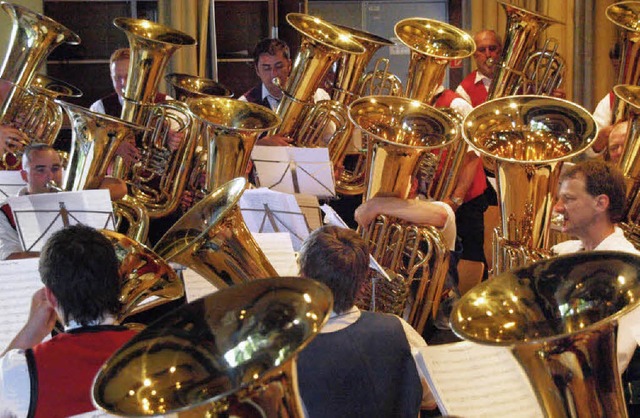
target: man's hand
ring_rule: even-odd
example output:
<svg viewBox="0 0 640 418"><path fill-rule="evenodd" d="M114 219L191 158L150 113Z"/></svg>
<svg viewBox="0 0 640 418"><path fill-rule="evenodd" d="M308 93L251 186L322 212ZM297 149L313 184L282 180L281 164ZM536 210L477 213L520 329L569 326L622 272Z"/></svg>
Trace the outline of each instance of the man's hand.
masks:
<svg viewBox="0 0 640 418"><path fill-rule="evenodd" d="M140 160L141 156L139 149L135 146L135 141L132 137L131 139L124 139L119 146L116 151L116 155L122 157L126 165L130 165Z"/></svg>
<svg viewBox="0 0 640 418"><path fill-rule="evenodd" d="M168 136L167 147L168 145L169 150L173 152L175 151L179 148L181 143L184 138L184 132L179 132L171 130L170 129Z"/></svg>
<svg viewBox="0 0 640 418"><path fill-rule="evenodd" d="M26 144L27 146L30 142L28 137L22 132L15 128L5 125L0 125L0 152L5 153L10 152L14 153L23 149Z"/></svg>
<svg viewBox="0 0 640 418"><path fill-rule="evenodd" d="M376 198L374 198L367 201L362 204L355 210L354 217L359 226L367 228L371 222L380 214L380 212Z"/></svg>
<svg viewBox="0 0 640 418"><path fill-rule="evenodd" d="M57 316L55 311L47 299L45 293L45 287L33 293L29 317L26 324L24 326L8 346L5 352L11 349L28 349L40 343L52 330L56 322Z"/></svg>
<svg viewBox="0 0 640 418"><path fill-rule="evenodd" d="M257 141L257 145L266 146L289 146L293 141L293 139L285 136L277 135L273 135L271 136L267 136L262 138Z"/></svg>

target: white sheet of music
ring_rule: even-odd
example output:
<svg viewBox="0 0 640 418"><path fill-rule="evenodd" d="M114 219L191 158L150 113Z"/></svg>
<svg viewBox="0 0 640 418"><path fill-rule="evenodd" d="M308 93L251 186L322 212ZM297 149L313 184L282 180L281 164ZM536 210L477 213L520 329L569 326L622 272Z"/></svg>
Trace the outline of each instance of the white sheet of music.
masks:
<svg viewBox="0 0 640 418"><path fill-rule="evenodd" d="M0 202L7 198L11 196L16 196L21 189L26 186L26 182L22 179L20 170L0 170Z"/></svg>
<svg viewBox="0 0 640 418"><path fill-rule="evenodd" d="M38 270L39 258L28 258L30 259L10 260L0 261L0 298L2 302L0 305L0 352L3 352L7 346L24 325L28 319L32 297L35 292L43 287Z"/></svg>
<svg viewBox="0 0 640 418"><path fill-rule="evenodd" d="M286 233L252 233L252 235L275 269L280 276L299 276L299 270L290 234Z"/></svg>
<svg viewBox="0 0 640 418"><path fill-rule="evenodd" d="M522 368L507 347L498 347L478 344L467 341L457 343L420 347L421 357L418 362L425 373L443 415L461 416L466 418L487 417L535 418L544 416L531 386Z"/></svg>
<svg viewBox="0 0 640 418"><path fill-rule="evenodd" d="M239 205L245 222L249 230L253 233L269 233L286 232L290 234L294 250L298 251L303 240L309 235L309 229L305 218L298 204L294 195L273 191L266 188L253 189L246 190L240 198Z"/></svg>
<svg viewBox="0 0 640 418"><path fill-rule="evenodd" d="M188 303L213 293L218 290L215 286L196 272L188 268L182 271L185 287L186 297Z"/></svg>
<svg viewBox="0 0 640 418"><path fill-rule="evenodd" d="M95 228L114 229L112 204L108 190L88 190L76 192L48 193L32 195L9 197L8 202L12 209L23 249L29 251L40 251L42 247L51 234L60 229L64 228L66 221L70 225L81 223Z"/></svg>
<svg viewBox="0 0 640 418"><path fill-rule="evenodd" d="M304 193L322 197L335 196L335 187L333 171L333 166L330 160L327 148L273 147L275 146L254 146L252 153L252 159L255 165L260 185L278 191L289 193Z"/></svg>

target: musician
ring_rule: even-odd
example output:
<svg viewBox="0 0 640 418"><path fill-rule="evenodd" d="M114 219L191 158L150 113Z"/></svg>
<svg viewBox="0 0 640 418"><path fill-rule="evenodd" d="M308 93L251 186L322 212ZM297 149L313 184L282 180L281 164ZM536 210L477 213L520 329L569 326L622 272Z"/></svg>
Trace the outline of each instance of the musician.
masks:
<svg viewBox="0 0 640 418"><path fill-rule="evenodd" d="M623 219L626 201L625 194L626 187L623 175L617 168L601 160L587 160L571 167L563 173L560 179L560 188L554 210L564 217L562 232L579 238L560 243L552 247L552 253L559 255L581 251L602 250L612 250L640 254L631 242L627 240L622 230L615 224ZM640 309L636 309L620 319L617 345L618 351L618 366L621 373L625 370L637 345L633 331L634 325L640 323Z"/></svg>
<svg viewBox="0 0 640 418"><path fill-rule="evenodd" d="M369 255L366 244L355 231L333 226L324 226L312 232L302 245L299 259L301 275L317 280L330 288L334 298L334 306L329 320L320 333L298 356L298 372L300 392L308 417L417 417L421 403L430 409L435 408L435 402L416 361L420 354L416 349L427 344L408 323L395 315L360 311L354 304L356 296L368 273Z"/></svg>
<svg viewBox="0 0 640 418"><path fill-rule="evenodd" d="M112 243L98 231L82 225L74 225L54 233L44 246L39 264L39 270L44 287L33 295L29 319L0 358L0 415L23 417L30 416L65 417L96 410L92 405L90 391L93 379L101 365L121 346L134 335L134 331L114 325L114 316L119 310L119 264ZM63 323L65 332L57 335L48 341L42 341L52 331L56 318Z"/></svg>
<svg viewBox="0 0 640 418"><path fill-rule="evenodd" d="M624 146L629 125L629 121L622 121L613 125L608 138L608 143L604 155L605 161L608 161L615 165L617 165L621 157Z"/></svg>
<svg viewBox="0 0 640 418"><path fill-rule="evenodd" d="M22 168L21 173L22 179L28 184L18 192L18 196L32 194L55 192L47 186L50 181L54 181L56 185L61 186L63 177L63 169L59 153L47 144L33 143L25 148L22 158ZM22 251L12 211L9 205L5 202L0 208L1 212L0 217L0 259L12 258L11 256L25 255ZM106 176L99 188L109 189L112 201L122 198L127 192L125 183L121 180Z"/></svg>
<svg viewBox="0 0 640 418"><path fill-rule="evenodd" d="M500 36L493 30L482 30L475 34L474 39L476 46L476 50L473 56L476 63L477 69L465 77L455 91L466 100L474 107L485 102L487 99L488 93L492 80L495 75L502 52L502 42Z"/></svg>
<svg viewBox="0 0 640 418"><path fill-rule="evenodd" d="M267 38L260 41L256 46L253 55L254 63L256 72L262 83L254 87L242 95L239 100L260 104L274 111L276 110L283 96L281 88L284 88L292 68L292 64L290 56L290 50L287 44L279 39ZM293 140L283 136L275 135L261 138L257 142L258 145L288 146ZM324 89L317 89L314 95L314 101L317 102L321 100L331 100L329 95ZM281 87L278 87L273 81L276 77L279 81Z"/></svg>

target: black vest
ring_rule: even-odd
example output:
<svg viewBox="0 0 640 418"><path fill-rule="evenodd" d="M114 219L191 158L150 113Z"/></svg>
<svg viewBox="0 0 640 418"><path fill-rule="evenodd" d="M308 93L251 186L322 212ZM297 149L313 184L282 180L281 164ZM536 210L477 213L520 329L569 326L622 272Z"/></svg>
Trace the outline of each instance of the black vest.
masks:
<svg viewBox="0 0 640 418"><path fill-rule="evenodd" d="M298 356L299 387L301 396L311 418L330 417L378 417L382 418L395 417L407 417L414 418L418 416L422 395L422 388L416 366L405 334L401 324L396 316L363 312L360 319L343 330L318 335Z"/></svg>
<svg viewBox="0 0 640 418"><path fill-rule="evenodd" d="M118 98L118 96L115 92L101 99L105 110L105 114L115 117L120 118L122 111L122 106ZM156 103L162 102L166 100L166 95L162 93L157 93L153 101Z"/></svg>
<svg viewBox="0 0 640 418"><path fill-rule="evenodd" d="M248 102L258 104L266 107L269 109L271 109L270 105L266 97L264 99L262 96L262 84L259 85L247 91L244 95Z"/></svg>

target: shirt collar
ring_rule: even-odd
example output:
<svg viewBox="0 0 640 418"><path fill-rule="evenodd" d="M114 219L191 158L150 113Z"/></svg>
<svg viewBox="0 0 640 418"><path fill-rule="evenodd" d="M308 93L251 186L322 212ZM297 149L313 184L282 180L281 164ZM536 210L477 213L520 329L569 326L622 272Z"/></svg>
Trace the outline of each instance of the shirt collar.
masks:
<svg viewBox="0 0 640 418"><path fill-rule="evenodd" d="M336 314L336 313L332 311L328 321L321 329L320 333L328 333L338 331L343 329L356 322L360 318L361 312L356 306L352 306L350 309L340 314Z"/></svg>
<svg viewBox="0 0 640 418"><path fill-rule="evenodd" d="M71 319L68 323L64 328L65 331L68 331L86 326L110 325L115 324L115 318L111 315L107 315L102 319L100 319L88 322L85 326Z"/></svg>

